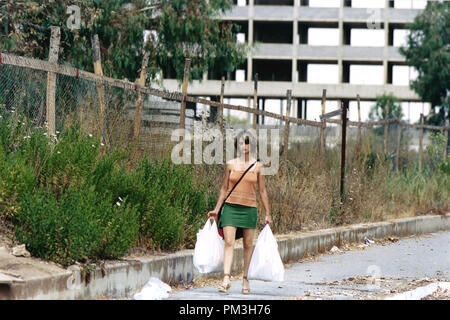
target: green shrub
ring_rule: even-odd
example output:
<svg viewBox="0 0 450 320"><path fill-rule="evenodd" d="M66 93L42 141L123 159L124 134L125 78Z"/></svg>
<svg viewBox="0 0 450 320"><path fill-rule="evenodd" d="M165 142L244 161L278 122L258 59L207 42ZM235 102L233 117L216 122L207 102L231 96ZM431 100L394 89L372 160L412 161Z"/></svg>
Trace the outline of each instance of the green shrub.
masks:
<svg viewBox="0 0 450 320"><path fill-rule="evenodd" d="M33 190L36 184L36 178L34 168L27 159L27 154L23 150L25 145L30 144L30 137L20 133L17 129L11 130L15 122L22 124L23 122L18 120L17 116L6 115L0 112L1 117L0 120L0 216L11 218L17 211L20 205L19 198L27 191Z"/></svg>
<svg viewBox="0 0 450 320"><path fill-rule="evenodd" d="M57 199L50 190L41 188L24 194L18 214L13 217L16 228L16 236L19 241L24 242L33 255L67 265L83 259L112 258L117 258L126 253L135 243L138 237L138 218L136 209L129 205L125 199L120 205L112 204L111 198L107 195L100 195L91 188L83 188L79 190L71 189Z"/></svg>
<svg viewBox="0 0 450 320"><path fill-rule="evenodd" d="M51 139L43 128L33 128L23 115L3 112L0 124L0 214L13 222L17 240L24 242L33 255L66 265L81 260L120 257L139 240L140 244L152 249L173 250L194 245L196 238L196 233L206 220L206 212L215 205L218 197L207 181L194 181L199 168L192 165L175 165L169 159L153 162L146 158L142 159L135 168L128 168L130 158L126 151L116 148L101 156L99 138L81 133L80 125L76 124L58 135L52 148Z"/></svg>
<svg viewBox="0 0 450 320"><path fill-rule="evenodd" d="M191 165L176 165L164 158L161 162L150 162L146 157L138 166L136 179L142 182L140 192L135 193L137 205L145 212L141 218L142 236L152 239L153 245L162 249L174 249L186 245L193 245L197 231L206 218L205 214L215 203L216 199L214 194L207 190L207 182L199 185L194 182Z"/></svg>
<svg viewBox="0 0 450 320"><path fill-rule="evenodd" d="M450 158L448 159L446 160L448 161L443 161L439 164L439 168L444 174L445 172L445 174L450 176Z"/></svg>
<svg viewBox="0 0 450 320"><path fill-rule="evenodd" d="M443 173L448 174L450 173L450 160L448 159L444 160L443 155L444 147L446 147L446 143L445 136L443 132L438 132L430 134L431 144L425 148L425 152L428 157L428 161L425 169L425 173L431 175L435 170L439 170Z"/></svg>
<svg viewBox="0 0 450 320"><path fill-rule="evenodd" d="M39 158L34 157L33 161L39 165L39 174L38 179L43 185L52 184L64 190L71 185L80 187L90 174L100 154L100 141L91 135L82 135L79 124L75 124L74 126L61 133L55 146L53 152L46 151L46 161L39 163Z"/></svg>
<svg viewBox="0 0 450 320"><path fill-rule="evenodd" d="M205 213L216 204L217 196L208 189L206 181L200 184L194 182L193 167L188 165L175 165L168 159L152 162L146 157L140 161L137 167L132 169L127 169L126 160L126 154L122 151L116 150L98 159L85 181L86 186L93 187L98 194L110 194L114 202L126 198L139 213L139 232L142 243L153 249L172 250L186 246L190 246L195 243L196 233L206 217Z"/></svg>

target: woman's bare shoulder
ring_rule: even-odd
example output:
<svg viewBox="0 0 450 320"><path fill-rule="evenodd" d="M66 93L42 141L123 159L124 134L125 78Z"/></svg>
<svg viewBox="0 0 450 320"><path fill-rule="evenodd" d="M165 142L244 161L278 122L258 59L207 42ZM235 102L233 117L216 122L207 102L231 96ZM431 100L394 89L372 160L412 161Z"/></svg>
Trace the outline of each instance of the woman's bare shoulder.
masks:
<svg viewBox="0 0 450 320"><path fill-rule="evenodd" d="M235 163L235 159L233 159L226 161L226 162L225 166L227 170L233 170L233 168L234 168L236 164Z"/></svg>
<svg viewBox="0 0 450 320"><path fill-rule="evenodd" d="M259 161L258 161L255 167L256 167L255 170L259 173L260 173L262 168L264 167L263 163L262 163Z"/></svg>

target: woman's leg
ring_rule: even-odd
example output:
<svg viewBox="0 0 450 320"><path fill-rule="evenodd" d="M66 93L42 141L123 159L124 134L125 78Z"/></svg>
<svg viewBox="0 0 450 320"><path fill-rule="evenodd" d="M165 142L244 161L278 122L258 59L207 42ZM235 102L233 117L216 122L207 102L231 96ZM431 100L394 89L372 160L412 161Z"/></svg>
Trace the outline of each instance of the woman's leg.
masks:
<svg viewBox="0 0 450 320"><path fill-rule="evenodd" d="M233 257L234 246L235 242L236 227L230 226L226 226L223 228L225 244L224 253L224 275L230 275ZM229 277L224 276L223 283L225 287L230 281Z"/></svg>
<svg viewBox="0 0 450 320"><path fill-rule="evenodd" d="M244 261L244 273L243 286L243 290L248 289L248 281L246 278L248 274L248 272L249 266L253 251L253 242L255 231L255 229L243 229L243 233Z"/></svg>

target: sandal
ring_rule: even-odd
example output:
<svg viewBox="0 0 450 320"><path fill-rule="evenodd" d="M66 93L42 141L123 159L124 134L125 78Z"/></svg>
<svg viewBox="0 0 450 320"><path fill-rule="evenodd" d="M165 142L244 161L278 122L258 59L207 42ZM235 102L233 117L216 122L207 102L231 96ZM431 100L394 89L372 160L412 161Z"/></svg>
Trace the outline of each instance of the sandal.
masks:
<svg viewBox="0 0 450 320"><path fill-rule="evenodd" d="M242 294L250 294L250 289L248 288L242 288ZM248 281L247 276L243 276L243 279L247 280L248 283Z"/></svg>
<svg viewBox="0 0 450 320"><path fill-rule="evenodd" d="M218 288L219 292L228 293L229 290L231 286L231 282L230 281L227 285L223 285L223 284ZM230 274L224 274L224 277L227 276L230 278L231 278Z"/></svg>

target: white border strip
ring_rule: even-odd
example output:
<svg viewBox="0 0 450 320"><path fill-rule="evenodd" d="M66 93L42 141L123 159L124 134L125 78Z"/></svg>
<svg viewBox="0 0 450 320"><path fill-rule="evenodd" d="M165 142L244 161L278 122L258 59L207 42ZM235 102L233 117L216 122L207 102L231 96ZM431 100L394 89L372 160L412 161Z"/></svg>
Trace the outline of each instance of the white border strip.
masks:
<svg viewBox="0 0 450 320"><path fill-rule="evenodd" d="M436 282L430 284L426 286L420 287L410 291L405 292L389 297L388 297L384 300L419 300L431 294L436 291L439 287L445 290L450 290L450 282Z"/></svg>

